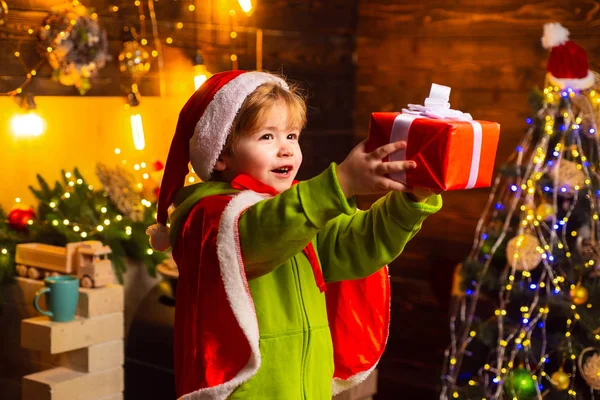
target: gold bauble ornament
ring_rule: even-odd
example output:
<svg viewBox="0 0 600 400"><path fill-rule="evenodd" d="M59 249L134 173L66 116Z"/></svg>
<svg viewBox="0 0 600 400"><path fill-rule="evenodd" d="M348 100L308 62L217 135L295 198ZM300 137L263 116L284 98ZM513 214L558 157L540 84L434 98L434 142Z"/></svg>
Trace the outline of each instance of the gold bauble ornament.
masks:
<svg viewBox="0 0 600 400"><path fill-rule="evenodd" d="M578 305L582 305L585 304L588 300L588 292L586 288L581 286L578 286L570 290L570 295L574 304Z"/></svg>
<svg viewBox="0 0 600 400"><path fill-rule="evenodd" d="M2 26L6 23L5 22L8 12L8 7L5 1L1 0L0 1L0 26Z"/></svg>
<svg viewBox="0 0 600 400"><path fill-rule="evenodd" d="M598 350L592 347L588 347L581 352L579 356L578 361L579 370L581 375L591 388L595 390L600 390L600 355L597 354ZM583 363L584 355L589 351L594 351L597 353L592 355Z"/></svg>
<svg viewBox="0 0 600 400"><path fill-rule="evenodd" d="M563 371L562 366L558 371L554 372L551 376L551 382L554 388L559 391L565 390L569 388L570 384L570 378L568 374Z"/></svg>
<svg viewBox="0 0 600 400"><path fill-rule="evenodd" d="M557 180L558 186L558 193L564 196L572 196L576 190L575 187L582 188L585 186L585 175L582 169L577 168L577 163L563 159L558 164L558 168L553 168L551 175L552 178Z"/></svg>
<svg viewBox="0 0 600 400"><path fill-rule="evenodd" d="M528 271L535 269L542 259L542 255L538 250L540 246L538 238L530 234L526 233L525 234L519 235L511 239L506 246L506 256L509 264L517 270Z"/></svg>
<svg viewBox="0 0 600 400"><path fill-rule="evenodd" d="M149 55L148 51L136 40L124 42L123 49L118 57L119 61L120 71L131 75L134 79L138 79L145 75L150 68Z"/></svg>
<svg viewBox="0 0 600 400"><path fill-rule="evenodd" d="M536 215L540 217L543 220L547 220L551 218L554 214L554 208L552 204L544 202L539 205L536 210Z"/></svg>

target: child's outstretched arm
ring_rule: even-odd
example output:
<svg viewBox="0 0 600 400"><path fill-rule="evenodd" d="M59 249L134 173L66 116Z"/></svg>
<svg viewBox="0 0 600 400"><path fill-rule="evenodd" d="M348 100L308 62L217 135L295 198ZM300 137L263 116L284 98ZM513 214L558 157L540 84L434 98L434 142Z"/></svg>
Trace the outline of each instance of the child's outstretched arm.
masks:
<svg viewBox="0 0 600 400"><path fill-rule="evenodd" d="M246 273L249 279L255 278L270 272L299 252L331 221L342 215L351 216L357 211L352 196L356 193L367 193L385 190L408 190L406 186L387 178L385 174L410 168L415 164L411 161L382 163L382 159L391 153L405 146L404 142L399 144L386 145L376 151L376 156L365 160L363 143L359 144L337 169L333 164L325 171L316 177L300 183L270 199L259 202L243 212L239 220L238 229L243 260ZM341 167L345 187L338 183L340 172Z"/></svg>
<svg viewBox="0 0 600 400"><path fill-rule="evenodd" d="M359 144L338 168L337 174L340 186L347 196L382 191L392 191L378 201L367 211L360 211L352 215L343 215L330 222L317 236L317 245L325 279L331 281L360 278L369 275L393 260L401 253L405 245L420 229L425 218L442 207L441 197L426 189L415 190L411 193L399 193L399 191L408 191L412 189L385 176L380 176L381 171L386 174L403 168L402 162L394 162L382 163L381 160L389 154L406 146L405 142L387 144L370 153L365 152L363 143ZM357 185L357 180L371 181L371 186ZM412 161L408 161L410 168L417 165Z"/></svg>
<svg viewBox="0 0 600 400"><path fill-rule="evenodd" d="M423 202L416 202L409 200L406 193L391 192L379 200L367 211L359 211L352 216L344 215L339 217L332 221L318 233L316 241L324 276L326 281L335 281L361 278L369 275L393 261L403 250L407 242L411 240L421 228L423 222L427 216L434 213L441 208L442 203L441 196L437 195L430 196Z"/></svg>

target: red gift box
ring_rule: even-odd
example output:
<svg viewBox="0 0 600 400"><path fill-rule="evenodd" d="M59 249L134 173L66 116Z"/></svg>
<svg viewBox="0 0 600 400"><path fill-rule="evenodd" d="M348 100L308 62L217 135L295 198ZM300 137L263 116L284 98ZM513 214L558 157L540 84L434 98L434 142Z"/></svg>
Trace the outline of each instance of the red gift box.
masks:
<svg viewBox="0 0 600 400"><path fill-rule="evenodd" d="M408 185L446 191L485 187L489 187L491 183L500 130L499 123L484 121L475 121L468 118L461 119L433 118L427 116L427 112L421 113L404 110L404 113L392 112L372 112L366 149L369 153L382 145L402 140L407 140L407 147L390 155L383 161L415 160L418 167L399 173L390 174L390 178ZM416 106L423 110L428 110L421 106ZM450 113L456 110L445 110Z"/></svg>

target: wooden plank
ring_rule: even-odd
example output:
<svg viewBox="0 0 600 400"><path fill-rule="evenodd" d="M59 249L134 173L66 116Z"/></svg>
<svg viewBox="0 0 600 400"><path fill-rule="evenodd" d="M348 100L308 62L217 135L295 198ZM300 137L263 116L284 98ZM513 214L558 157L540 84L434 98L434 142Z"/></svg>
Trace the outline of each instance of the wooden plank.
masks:
<svg viewBox="0 0 600 400"><path fill-rule="evenodd" d="M304 32L313 32L316 28L322 32L351 33L355 32L357 5L357 1L337 0L271 0L260 2L256 11L248 20L250 25L262 27L266 29L288 30L292 29ZM293 26L289 26L293 20Z"/></svg>
<svg viewBox="0 0 600 400"><path fill-rule="evenodd" d="M371 38L358 38L357 55L359 62L357 70L357 83L369 82L374 85L392 85L403 88L412 85L416 82L437 82L454 88L469 89L481 89L485 87L501 91L517 91L543 84L545 61L549 54L540 46L538 38L512 38L487 42L481 38L469 38L464 40L438 39L431 38L425 39L400 38L383 41ZM599 49L597 45L589 43L589 52L594 55L594 50Z"/></svg>
<svg viewBox="0 0 600 400"><path fill-rule="evenodd" d="M303 75L307 74L312 75L319 73L331 74L346 73L352 69L352 60L354 49L354 38L349 35L303 35L291 37L269 36L264 36L264 65L267 70L278 71L282 69L284 73L291 70L301 71Z"/></svg>
<svg viewBox="0 0 600 400"><path fill-rule="evenodd" d="M358 34L378 37L399 35L413 37L434 37L438 38L480 36L494 38L500 33L504 36L541 36L542 25L549 21L560 21L573 32L573 37L584 36L593 32L597 35L600 22L597 18L599 10L596 2L589 0L579 0L567 3L542 1L524 3L517 0L510 0L505 3L497 1L485 2L476 2L472 0L459 0L452 3L452 7L442 0L432 0L425 2L401 2L389 0L359 0L358 11Z"/></svg>
<svg viewBox="0 0 600 400"><path fill-rule="evenodd" d="M193 2L180 2L160 1L154 0L154 7L159 20L190 22L195 19L199 23L210 23L233 24L237 26L258 26L266 30L295 30L305 32L313 32L317 26L325 32L351 32L355 29L356 19L356 1L349 4L346 0L286 1L282 0L254 3L257 7L254 13L248 17L241 10L236 0L228 0L196 2L196 10L192 13L187 8ZM86 6L94 8L101 18L111 18L138 17L138 9L132 2L101 0L94 0L86 3ZM11 11L20 10L48 10L51 6L62 4L55 0L51 2L40 0L15 0L10 3ZM147 20L147 24L149 29L148 7L144 7ZM111 10L113 5L118 5L119 9L116 13ZM232 9L237 12L232 19L229 13ZM289 26L289 21L294 21L293 27Z"/></svg>

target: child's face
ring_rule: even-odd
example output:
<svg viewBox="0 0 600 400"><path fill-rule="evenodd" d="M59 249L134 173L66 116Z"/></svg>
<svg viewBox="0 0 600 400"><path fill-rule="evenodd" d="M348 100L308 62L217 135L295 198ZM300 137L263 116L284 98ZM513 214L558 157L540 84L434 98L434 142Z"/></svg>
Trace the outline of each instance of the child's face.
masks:
<svg viewBox="0 0 600 400"><path fill-rule="evenodd" d="M264 184L268 185L281 192L291 187L302 161L302 155L298 140L300 133L300 128L288 128L288 110L285 104L277 103L267 111L265 119L266 123L253 133L240 135L234 147L233 154L228 155L222 154L222 162L217 162L216 169L222 170L229 179L243 173L251 176Z"/></svg>

